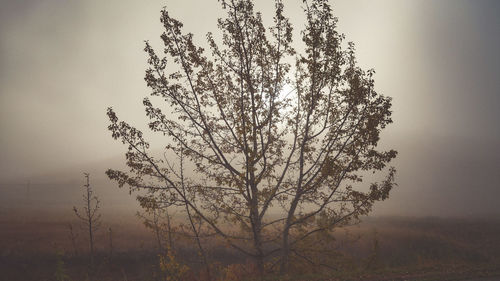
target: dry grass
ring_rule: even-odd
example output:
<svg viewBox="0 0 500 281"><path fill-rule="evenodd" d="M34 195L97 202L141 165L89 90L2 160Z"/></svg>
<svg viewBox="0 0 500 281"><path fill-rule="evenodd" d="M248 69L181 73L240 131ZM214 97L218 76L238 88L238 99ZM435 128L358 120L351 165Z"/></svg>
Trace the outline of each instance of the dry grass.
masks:
<svg viewBox="0 0 500 281"><path fill-rule="evenodd" d="M453 280L465 276L486 276L500 274L500 222L496 220L477 219L469 220L424 218L380 218L366 220L361 225L339 230L334 233L334 239L326 244L317 244L323 249L330 249L327 256L318 253L316 258L330 262L330 267L311 264L299 258L295 259L294 272L285 280ZM77 225L71 216L37 213L33 215L9 212L0 215L0 280L54 280L58 260L64 262L64 268L71 280L85 280L87 269L85 233ZM158 256L153 236L136 217L108 216L97 236L98 264L95 270L99 280L158 280ZM208 249L214 271L221 280L250 280L253 273L251 262L216 241L212 241ZM189 241L177 241L176 249L178 261L191 269L185 274L185 280L201 280L200 265L196 250ZM69 222L73 224L77 236L77 256L71 243L68 227ZM107 231L108 227L113 228L113 254L110 258ZM270 275L268 280L277 280L276 276ZM310 253L314 258L315 252Z"/></svg>

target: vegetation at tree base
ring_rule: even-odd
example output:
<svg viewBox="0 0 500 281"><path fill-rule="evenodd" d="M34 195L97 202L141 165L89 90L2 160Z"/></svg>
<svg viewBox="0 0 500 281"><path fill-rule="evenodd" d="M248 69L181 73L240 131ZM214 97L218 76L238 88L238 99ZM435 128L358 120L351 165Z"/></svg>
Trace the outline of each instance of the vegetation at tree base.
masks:
<svg viewBox="0 0 500 281"><path fill-rule="evenodd" d="M377 150L381 130L391 123L391 99L376 92L374 88L373 70L364 71L356 63L354 43L345 44L343 35L336 31L337 21L327 0L303 1L306 28L301 32L304 49L297 50L292 47L293 29L283 12L283 1L275 1L274 25L265 28L261 13L255 12L251 0L221 0L221 6L227 13L225 18L218 19L221 41L209 32L207 38L210 49L209 53L194 43L193 34L184 32L182 22L171 17L166 9L161 12L161 21L165 29L162 35L165 57L159 57L150 44L146 43L145 50L149 56L145 79L153 97L143 101L151 130L166 136L164 158L157 157L141 131L118 119L113 109L108 109L111 135L128 146L126 157L130 171L107 170L107 175L121 186L128 185L133 191L143 190L148 193L139 197L141 205L147 209L162 205L180 207L190 220L192 235L198 243L201 253L200 234L219 237L232 248L251 258L261 279L265 272L287 273L292 262L329 265L314 259L313 252L328 249L333 229L358 222L360 216L368 214L375 202L386 199L394 185L395 168L386 166L397 154L395 150L381 151ZM365 175L377 171L386 171L386 178L378 182L365 183ZM164 107L156 105L157 100L167 102Z"/></svg>

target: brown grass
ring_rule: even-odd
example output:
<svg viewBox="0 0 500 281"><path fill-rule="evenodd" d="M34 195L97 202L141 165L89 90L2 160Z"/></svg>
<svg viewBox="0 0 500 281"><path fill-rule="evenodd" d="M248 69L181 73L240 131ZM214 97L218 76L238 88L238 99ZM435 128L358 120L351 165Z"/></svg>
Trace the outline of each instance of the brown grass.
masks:
<svg viewBox="0 0 500 281"><path fill-rule="evenodd" d="M327 254L312 251L308 253L318 260L330 261L331 267L311 264L297 256L294 261L294 271L286 280L404 280L451 280L463 276L486 276L500 274L500 222L496 220L471 220L424 218L380 218L367 220L358 226L337 230L334 234L335 240L317 246L322 249L331 249ZM86 241L85 233L71 216L37 212L33 214L11 212L0 215L0 280L53 280L58 259L63 261L67 275L73 280L85 280L87 270ZM109 215L97 235L98 265L95 272L99 280L158 280L158 254L152 233L134 216ZM252 279L252 262L217 241L212 241L208 248L213 270L221 280L239 280ZM196 250L189 241L177 241L176 250L178 261L191 269L185 274L185 280L201 280L203 274ZM75 257L68 230L68 222L73 224L77 237L79 255ZM107 231L108 227L113 228L113 254L110 258ZM276 280L277 276L269 275L270 280Z"/></svg>

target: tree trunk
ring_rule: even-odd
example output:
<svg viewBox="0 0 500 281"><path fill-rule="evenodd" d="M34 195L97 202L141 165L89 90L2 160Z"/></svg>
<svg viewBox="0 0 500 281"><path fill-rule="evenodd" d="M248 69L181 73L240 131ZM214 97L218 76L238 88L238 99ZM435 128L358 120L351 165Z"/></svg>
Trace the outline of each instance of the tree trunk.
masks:
<svg viewBox="0 0 500 281"><path fill-rule="evenodd" d="M297 196L292 202L288 214L285 225L283 231L282 248L281 255L280 274L283 275L287 273L289 269L290 244L289 239L289 234L294 214L298 204L298 201Z"/></svg>
<svg viewBox="0 0 500 281"><path fill-rule="evenodd" d="M289 256L290 252L289 241L289 231L287 230L283 233L282 248L281 260L280 269L280 274L283 275L287 273L289 269Z"/></svg>
<svg viewBox="0 0 500 281"><path fill-rule="evenodd" d="M255 260L260 280L264 280L264 256L262 246L262 242L260 230L260 223L256 223L256 231L254 234L254 246L256 253Z"/></svg>
<svg viewBox="0 0 500 281"><path fill-rule="evenodd" d="M254 247L255 251L255 260L260 280L263 280L264 276L264 255L262 241L262 236L261 229L262 227L260 217L259 219L258 206L256 200L252 200L251 216L251 222L253 234Z"/></svg>

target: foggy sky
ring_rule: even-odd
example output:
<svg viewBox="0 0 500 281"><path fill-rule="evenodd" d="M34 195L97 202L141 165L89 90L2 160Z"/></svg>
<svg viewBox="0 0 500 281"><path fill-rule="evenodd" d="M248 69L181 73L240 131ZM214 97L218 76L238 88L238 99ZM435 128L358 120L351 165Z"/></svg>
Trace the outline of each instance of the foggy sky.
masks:
<svg viewBox="0 0 500 281"><path fill-rule="evenodd" d="M376 68L376 90L393 98L394 123L385 130L382 137L382 146L399 150L398 159L392 163L398 170L397 181L399 185L392 193L389 200L376 206L375 214L415 215L455 215L500 214L499 200L500 196L500 55L500 1L462 1L346 0L332 2L335 15L339 18L339 31L346 34L347 40L356 43L358 60L364 68ZM121 157L126 148L113 140L106 128L108 124L105 109L112 105L120 117L141 128L147 124L141 101L149 92L143 79L146 62L143 40L148 40L159 50L161 29L158 12L166 5L173 15L184 22L185 30L194 32L196 42L203 43L207 31L216 32L216 18L223 15L217 0L122 1L2 0L0 12L0 182L21 182L47 174L70 178L80 178L83 167L103 167ZM285 9L297 32L303 26L300 0L286 0ZM265 20L272 17L273 1L256 1L256 9L263 12ZM162 138L153 137L159 145Z"/></svg>

